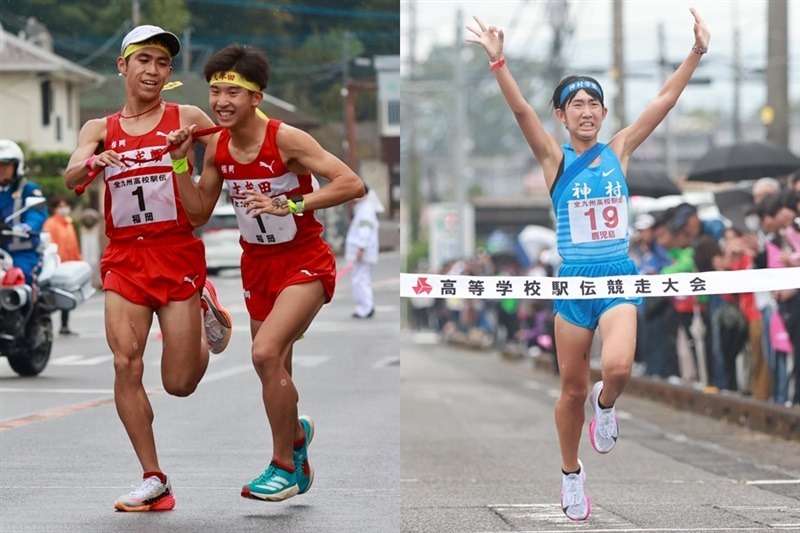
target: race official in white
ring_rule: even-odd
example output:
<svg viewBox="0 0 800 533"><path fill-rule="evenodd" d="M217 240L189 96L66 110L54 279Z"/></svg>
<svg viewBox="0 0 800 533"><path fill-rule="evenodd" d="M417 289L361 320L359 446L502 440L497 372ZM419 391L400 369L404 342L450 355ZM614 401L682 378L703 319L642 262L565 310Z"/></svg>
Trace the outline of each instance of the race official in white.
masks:
<svg viewBox="0 0 800 533"><path fill-rule="evenodd" d="M379 227L378 214L383 212L384 208L375 192L367 187L367 194L360 198L354 200L353 217L348 229L345 244L345 259L352 264L351 277L352 290L355 303L355 310L351 317L360 319L371 318L374 314L373 290L371 286L373 270L378 261L379 253Z"/></svg>

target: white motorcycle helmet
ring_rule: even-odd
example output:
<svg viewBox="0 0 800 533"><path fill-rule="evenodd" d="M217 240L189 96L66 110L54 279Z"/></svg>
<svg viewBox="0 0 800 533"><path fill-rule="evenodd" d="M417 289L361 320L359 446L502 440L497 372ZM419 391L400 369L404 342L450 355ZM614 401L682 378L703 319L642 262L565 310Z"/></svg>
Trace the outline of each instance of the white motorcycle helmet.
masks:
<svg viewBox="0 0 800 533"><path fill-rule="evenodd" d="M16 165L13 181L16 182L24 173L24 168L25 164L24 155L19 145L12 141L7 139L0 139L0 162L13 163Z"/></svg>

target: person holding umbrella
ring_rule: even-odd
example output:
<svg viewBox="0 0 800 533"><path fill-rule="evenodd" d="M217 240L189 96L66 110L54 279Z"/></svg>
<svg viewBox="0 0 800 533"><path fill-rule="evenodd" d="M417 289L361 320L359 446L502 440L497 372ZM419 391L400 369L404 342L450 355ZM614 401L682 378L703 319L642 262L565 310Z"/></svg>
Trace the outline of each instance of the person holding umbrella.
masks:
<svg viewBox="0 0 800 533"><path fill-rule="evenodd" d="M629 258L628 207L629 195L625 175L632 154L663 120L676 103L707 49L711 32L693 7L690 12L694 18L694 45L681 65L666 82L656 98L633 124L619 131L608 144L598 143L598 135L607 113L603 90L596 80L587 76L567 76L555 89L552 101L556 115L569 133L569 141L561 147L553 135L547 132L532 106L526 102L503 57L504 32L495 26L488 26L475 16L478 28L467 27L476 36L466 41L481 45L489 56L490 70L494 73L505 98L544 173L556 214L558 251L564 260L558 276L598 277L637 274L636 264ZM556 343L562 390L554 408L562 459L562 509L570 520L585 520L592 510L585 488L586 473L578 455L590 374L589 354L595 331L598 327L603 344L602 353L603 380L595 385L589 398L595 415L589 427L590 440L597 453L608 453L614 448L619 432L614 405L630 379L636 341L637 297L581 300L557 300L554 307Z"/></svg>

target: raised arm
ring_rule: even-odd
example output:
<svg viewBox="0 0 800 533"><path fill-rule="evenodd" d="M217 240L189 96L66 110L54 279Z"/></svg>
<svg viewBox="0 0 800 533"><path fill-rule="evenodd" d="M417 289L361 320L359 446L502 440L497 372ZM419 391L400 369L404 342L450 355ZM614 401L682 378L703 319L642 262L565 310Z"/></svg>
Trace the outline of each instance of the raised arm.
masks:
<svg viewBox="0 0 800 533"><path fill-rule="evenodd" d="M104 142L106 133L105 119L93 119L84 124L79 134L77 147L70 159L65 174L65 184L71 190L85 181L90 170L94 170L111 165L122 165L118 154L112 150L106 150L89 161L95 153L98 147Z"/></svg>
<svg viewBox="0 0 800 533"><path fill-rule="evenodd" d="M620 157L620 161L625 162L639 145L647 138L662 121L670 110L674 107L679 97L685 88L698 65L703 54L706 53L710 38L710 33L705 23L693 7L689 9L695 20L694 27L695 42L692 49L679 67L665 83L655 100L651 102L633 124L617 133L610 143L611 146Z"/></svg>
<svg viewBox="0 0 800 533"><path fill-rule="evenodd" d="M214 159L219 134L210 136L204 156L203 172L198 184L194 184L188 165L181 164L180 160L190 155L193 144L192 134L198 127L194 124L169 133L167 143L173 143L179 145L169 153L174 165L177 184L182 206L190 222L196 227L205 224L211 215L221 192L223 179L217 170ZM209 137L199 137L199 139L209 139Z"/></svg>
<svg viewBox="0 0 800 533"><path fill-rule="evenodd" d="M490 62L495 63L495 75L502 92L538 162L543 168L548 184L554 180L562 157L560 146L555 138L546 131L542 123L532 107L524 98L521 91L507 66L502 52L504 37L503 31L493 26L488 27L477 17L473 17L480 29L466 26L477 38L468 38L467 42L478 44L482 46L488 55Z"/></svg>

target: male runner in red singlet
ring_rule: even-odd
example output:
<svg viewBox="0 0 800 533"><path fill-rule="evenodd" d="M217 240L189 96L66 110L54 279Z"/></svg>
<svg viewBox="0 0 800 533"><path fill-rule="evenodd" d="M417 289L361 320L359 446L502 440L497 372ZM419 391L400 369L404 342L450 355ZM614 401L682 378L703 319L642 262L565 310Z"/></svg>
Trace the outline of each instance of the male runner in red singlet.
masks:
<svg viewBox="0 0 800 533"><path fill-rule="evenodd" d="M196 187L187 172L177 174L178 184L187 214L195 225L203 224L210 216L225 181L228 186L241 233L242 257L242 279L253 339L252 360L262 383L262 394L273 438L271 462L265 472L242 489L242 496L269 501L279 501L307 491L313 482L313 471L307 457L307 448L313 437L314 425L310 417L297 415L298 394L291 377L292 346L307 329L322 306L332 298L335 282L335 260L328 245L321 237L322 226L314 217L314 210L339 205L364 194L364 187L359 177L341 161L326 151L309 134L275 120L268 120L255 113L269 79L269 61L264 53L254 48L231 45L214 54L205 65L204 73L210 84L210 104L224 130L213 137L207 148L202 178ZM171 153L173 160L184 157L192 144L192 126L170 134L168 141L181 146ZM329 179L331 184L319 189L311 172Z"/></svg>
<svg viewBox="0 0 800 533"><path fill-rule="evenodd" d="M176 36L156 26L138 26L125 36L116 67L126 79L125 107L113 115L88 121L79 133L78 145L69 162L65 178L70 190L86 181L90 170L104 170L106 235L111 239L101 262L101 274L105 296L105 322L107 339L114 356L115 377L115 400L118 412L144 471L142 486L115 501L115 508L126 511L168 510L174 506L171 484L159 466L152 427L153 412L142 383L143 356L154 313L158 316L163 339L161 370L164 389L175 396L187 396L193 392L209 365L209 351L220 353L230 338L230 315L220 306L206 273L203 243L192 235L193 226L184 212L173 174L173 164L167 156L154 160L153 153L166 145L169 132L191 123L207 129L214 123L197 107L162 102L161 91L171 72L171 61L181 48Z"/></svg>

